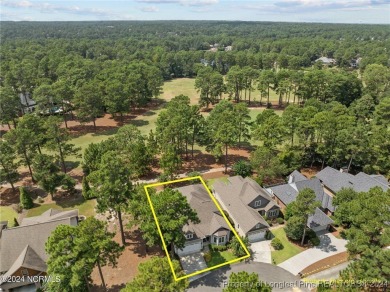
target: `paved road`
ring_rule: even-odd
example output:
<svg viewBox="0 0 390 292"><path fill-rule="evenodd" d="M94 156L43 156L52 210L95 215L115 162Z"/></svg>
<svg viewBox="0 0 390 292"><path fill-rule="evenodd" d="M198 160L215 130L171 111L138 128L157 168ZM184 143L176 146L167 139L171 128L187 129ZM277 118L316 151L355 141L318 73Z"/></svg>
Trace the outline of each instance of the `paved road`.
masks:
<svg viewBox="0 0 390 292"><path fill-rule="evenodd" d="M278 265L279 267L283 268L288 271L295 275L296 275L304 269L314 263L321 260L333 255L346 251L346 246L347 241L343 239L339 239L330 233L319 235L320 241L320 245L316 247L308 249L289 259L285 261Z"/></svg>
<svg viewBox="0 0 390 292"><path fill-rule="evenodd" d="M193 292L209 292L222 291L222 289L228 285L228 280L231 273L236 272L245 271L249 273L253 272L259 275L259 280L267 283L273 287L273 291L281 291L285 292L290 291L309 291L309 289L305 288L305 283L300 280L300 278L277 266L271 264L254 262L250 262L248 263L240 263L220 268L201 278L190 283L189 289L186 291Z"/></svg>
<svg viewBox="0 0 390 292"><path fill-rule="evenodd" d="M326 280L326 281L338 279L339 277L339 273L343 270L348 266L350 262L345 262L343 263L328 269L315 274L313 274L305 278L305 279L316 280Z"/></svg>

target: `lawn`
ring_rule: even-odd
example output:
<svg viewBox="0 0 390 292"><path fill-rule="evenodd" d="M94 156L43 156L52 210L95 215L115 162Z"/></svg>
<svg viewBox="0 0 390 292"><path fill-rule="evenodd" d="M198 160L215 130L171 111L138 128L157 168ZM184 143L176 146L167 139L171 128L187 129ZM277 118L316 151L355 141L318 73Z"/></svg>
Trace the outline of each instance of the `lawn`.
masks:
<svg viewBox="0 0 390 292"><path fill-rule="evenodd" d="M276 229L275 229L271 231L273 235L281 241L284 247L282 250L272 251L271 253L272 259L274 264L277 265L303 251L304 249L299 247L296 245L290 242L287 238L283 227L280 228Z"/></svg>
<svg viewBox="0 0 390 292"><path fill-rule="evenodd" d="M14 223L14 218L18 219L18 213L11 207L0 206L0 221L8 221L8 225L9 227L13 227Z"/></svg>
<svg viewBox="0 0 390 292"><path fill-rule="evenodd" d="M237 257L233 255L233 253L228 250L226 251L211 251L211 259L207 264L208 267L211 267L236 259Z"/></svg>
<svg viewBox="0 0 390 292"><path fill-rule="evenodd" d="M39 216L40 215L51 208L56 209L65 210L78 209L79 211L79 215L83 215L87 217L94 216L95 214L94 207L95 209L96 204L96 200L88 200L86 201L82 200L78 200L76 201L72 201L61 204L52 203L50 204L42 204L27 211L27 217Z"/></svg>
<svg viewBox="0 0 390 292"><path fill-rule="evenodd" d="M227 183L229 182L228 177L219 177L221 178L217 178L209 179L207 180L206 183L209 188L210 189L211 189L214 183L218 180L223 181L221 182Z"/></svg>

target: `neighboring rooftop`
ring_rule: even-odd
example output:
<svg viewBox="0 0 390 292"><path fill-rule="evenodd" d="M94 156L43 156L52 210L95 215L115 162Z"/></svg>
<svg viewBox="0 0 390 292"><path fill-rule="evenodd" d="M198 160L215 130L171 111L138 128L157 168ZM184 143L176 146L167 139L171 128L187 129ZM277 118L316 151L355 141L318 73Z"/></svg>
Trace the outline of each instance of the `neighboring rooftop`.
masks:
<svg viewBox="0 0 390 292"><path fill-rule="evenodd" d="M252 229L259 223L268 228L269 226L265 219L254 209L247 205L254 201L259 196L263 197L261 209L268 210L277 205L272 199L269 194L254 181L248 177L244 179L240 176L235 176L233 177L229 177L227 183L220 180L218 180L213 184L213 188L218 194L223 203L228 209L227 211L235 218L241 218L240 225L244 232L248 232Z"/></svg>
<svg viewBox="0 0 390 292"><path fill-rule="evenodd" d="M43 263L47 261L47 255L45 251L45 244L48 238L58 225L77 225L78 210L75 210L60 212L51 209L42 214L42 215L25 219L20 226L12 228L7 228L2 231L0 239L0 273L8 271L12 268L23 253L23 252L34 257L33 258L39 257ZM25 258L23 262L32 262ZM33 262L38 263L35 259Z"/></svg>
<svg viewBox="0 0 390 292"><path fill-rule="evenodd" d="M313 190L316 196L316 200L321 203L321 207L330 210L332 213L335 209L332 203L332 196L326 193L323 188L319 179L317 178L308 179L302 175L300 176L298 175L299 171L294 171L289 177L290 183L279 185L274 186L267 188L268 191L278 197L278 198L285 206L295 201L297 197L299 192L306 188ZM292 176L295 179L291 179Z"/></svg>
<svg viewBox="0 0 390 292"><path fill-rule="evenodd" d="M351 188L358 192L366 192L375 187L379 187L386 191L389 189L389 184L387 180L384 176L380 175L369 175L363 172L358 173L357 175L353 175L345 172L341 172L331 167L327 167L322 170L316 174L316 177L330 190L335 194L343 188Z"/></svg>
<svg viewBox="0 0 390 292"><path fill-rule="evenodd" d="M184 231L190 231L196 233L196 238L192 238L194 239L203 238L209 235L213 234L221 228L230 229L226 221L220 213L217 207L210 196L205 188L202 184L196 184L183 187L176 188L182 195L186 197L189 204L196 212L201 223L196 224L190 223L184 227Z"/></svg>
<svg viewBox="0 0 390 292"><path fill-rule="evenodd" d="M330 218L322 211L318 208L317 207L314 214L309 216L307 226L310 228L314 228L318 226L320 226L329 225L334 223L334 221Z"/></svg>
<svg viewBox="0 0 390 292"><path fill-rule="evenodd" d="M315 62L321 61L325 64L331 64L336 63L336 60L332 58L325 57L321 57L317 59L316 58Z"/></svg>

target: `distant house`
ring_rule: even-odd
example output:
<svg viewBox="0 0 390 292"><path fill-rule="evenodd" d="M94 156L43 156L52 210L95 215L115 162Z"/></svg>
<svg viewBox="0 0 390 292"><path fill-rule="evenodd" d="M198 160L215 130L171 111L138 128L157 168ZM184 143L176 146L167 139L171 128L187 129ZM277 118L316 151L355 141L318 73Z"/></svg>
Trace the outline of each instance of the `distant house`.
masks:
<svg viewBox="0 0 390 292"><path fill-rule="evenodd" d="M30 113L35 111L36 103L32 98L31 100L31 94L27 92L28 93L20 93L19 95L21 106L22 114Z"/></svg>
<svg viewBox="0 0 390 292"><path fill-rule="evenodd" d="M320 61L325 65L329 66L330 65L334 65L336 64L336 60L332 58L325 57L321 57L317 59L316 58L315 62L319 62Z"/></svg>
<svg viewBox="0 0 390 292"><path fill-rule="evenodd" d="M223 49L226 51L232 51L233 47L231 46L227 46Z"/></svg>
<svg viewBox="0 0 390 292"><path fill-rule="evenodd" d="M256 242L264 239L269 226L264 217L270 218L274 218L278 217L280 208L272 199L270 195L253 180L247 177L245 179L240 176L236 176L232 177L229 177L227 182L219 180L214 183L212 189L213 194L219 202L224 210L228 213L231 220L233 221L235 228L241 236L248 237L249 242Z"/></svg>
<svg viewBox="0 0 390 292"><path fill-rule="evenodd" d="M230 229L226 221L221 214L207 191L202 184L196 184L178 188L177 189L182 195L186 197L189 204L196 212L201 223L196 224L190 223L183 228L183 231L186 237L185 247L181 249L175 247L175 253L179 255L179 256L193 253L201 251L205 245L211 244L220 245L224 245L230 240Z"/></svg>
<svg viewBox="0 0 390 292"><path fill-rule="evenodd" d="M0 243L0 285L1 291L35 291L40 287L40 283L32 283L26 278L21 282L8 282L6 279L12 276L32 276L45 275L47 268L46 262L48 257L45 251L45 244L48 238L58 225L78 225L78 210L63 211L50 209L39 216L33 217L23 219L19 227L7 228L6 224L1 224ZM20 288L17 290L13 289Z"/></svg>
<svg viewBox="0 0 390 292"><path fill-rule="evenodd" d="M325 192L320 180L316 178L309 179L297 171L295 171L289 175L288 182L287 184L282 184L266 188L267 192L271 194L278 204L284 209L290 203L295 201L300 191L306 188L313 190L316 196L316 201L320 202L323 211L333 213L335 209L332 203L333 199L333 195L331 193Z"/></svg>
<svg viewBox="0 0 390 292"><path fill-rule="evenodd" d="M331 167L327 167L322 170L315 175L320 180L324 187L325 191L329 193L334 194L344 188L351 188L358 192L366 192L375 187L379 187L386 191L389 189L389 183L385 177L381 175L369 175L363 172L359 172L358 174L354 175L346 172L337 170Z"/></svg>

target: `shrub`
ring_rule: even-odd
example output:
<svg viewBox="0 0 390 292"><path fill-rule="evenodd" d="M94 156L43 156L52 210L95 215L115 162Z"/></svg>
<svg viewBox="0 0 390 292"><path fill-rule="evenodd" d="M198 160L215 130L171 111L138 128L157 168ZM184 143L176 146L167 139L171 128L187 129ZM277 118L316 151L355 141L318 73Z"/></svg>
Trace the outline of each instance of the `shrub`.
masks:
<svg viewBox="0 0 390 292"><path fill-rule="evenodd" d="M269 230L268 232L267 230L265 238L268 240L270 240L272 238L272 234Z"/></svg>
<svg viewBox="0 0 390 292"><path fill-rule="evenodd" d="M201 176L201 173L197 171L194 171L190 172L186 175L189 177L194 177Z"/></svg>
<svg viewBox="0 0 390 292"><path fill-rule="evenodd" d="M317 237L316 233L311 229L307 229L306 232L306 238L311 239Z"/></svg>
<svg viewBox="0 0 390 292"><path fill-rule="evenodd" d="M82 182L82 194L85 200L87 200L91 198L92 196L90 187L88 181L84 175Z"/></svg>
<svg viewBox="0 0 390 292"><path fill-rule="evenodd" d="M270 225L268 226L272 226L272 220L271 219L267 219L266 222Z"/></svg>
<svg viewBox="0 0 390 292"><path fill-rule="evenodd" d="M276 218L277 223L280 224L284 224L284 219L282 218Z"/></svg>
<svg viewBox="0 0 390 292"><path fill-rule="evenodd" d="M215 244L211 245L211 249L214 251L225 251L227 250L227 246L225 245L213 245Z"/></svg>
<svg viewBox="0 0 390 292"><path fill-rule="evenodd" d="M20 206L24 209L30 209L32 208L34 204L32 199L30 195L26 190L24 187L20 187Z"/></svg>
<svg viewBox="0 0 390 292"><path fill-rule="evenodd" d="M272 247L276 250L280 250L284 248L284 247L281 241L279 240L281 239L275 238L271 241L271 243Z"/></svg>
<svg viewBox="0 0 390 292"><path fill-rule="evenodd" d="M19 226L19 224L16 218L14 216L13 223L14 228L15 227Z"/></svg>
<svg viewBox="0 0 390 292"><path fill-rule="evenodd" d="M212 257L211 252L212 251L209 251L204 254L204 259L206 262L210 262Z"/></svg>
<svg viewBox="0 0 390 292"><path fill-rule="evenodd" d="M170 175L165 173L163 173L159 175L158 180L160 182L166 182L170 180Z"/></svg>
<svg viewBox="0 0 390 292"><path fill-rule="evenodd" d="M320 240L317 235L316 237L312 238L309 239L309 243L313 246L317 246L320 244Z"/></svg>
<svg viewBox="0 0 390 292"><path fill-rule="evenodd" d="M232 168L233 171L235 175L239 175L245 178L246 177L252 174L252 167L250 163L243 160L240 160L234 164Z"/></svg>
<svg viewBox="0 0 390 292"><path fill-rule="evenodd" d="M75 192L75 188L76 182L73 178L68 175L65 175L62 182L62 188L67 191L71 193L73 193Z"/></svg>

